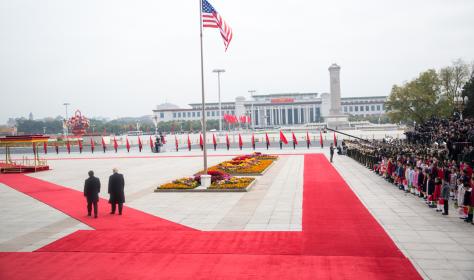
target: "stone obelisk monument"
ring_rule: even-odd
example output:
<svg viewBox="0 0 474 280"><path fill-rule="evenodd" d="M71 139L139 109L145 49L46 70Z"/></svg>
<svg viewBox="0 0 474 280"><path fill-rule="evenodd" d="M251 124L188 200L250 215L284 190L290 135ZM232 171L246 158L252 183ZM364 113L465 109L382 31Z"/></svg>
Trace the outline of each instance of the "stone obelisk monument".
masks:
<svg viewBox="0 0 474 280"><path fill-rule="evenodd" d="M347 126L348 124L348 116L341 113L341 99L340 76L340 71L341 67L334 63L328 68L330 76L330 104L329 115L325 117L326 122L329 128L333 128Z"/></svg>
<svg viewBox="0 0 474 280"><path fill-rule="evenodd" d="M340 90L340 71L341 67L336 64L332 64L328 69L330 74L330 109L329 111L330 115L340 115L341 111Z"/></svg>

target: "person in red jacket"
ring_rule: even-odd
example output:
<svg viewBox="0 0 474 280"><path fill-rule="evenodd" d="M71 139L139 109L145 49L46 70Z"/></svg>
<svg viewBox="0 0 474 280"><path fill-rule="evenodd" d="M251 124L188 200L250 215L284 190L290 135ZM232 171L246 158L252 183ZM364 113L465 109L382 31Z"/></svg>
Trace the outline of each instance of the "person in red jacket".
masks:
<svg viewBox="0 0 474 280"><path fill-rule="evenodd" d="M470 206L469 210L468 221L469 221L473 224L474 224L473 220L474 204L474 192L472 191L474 188L474 177L471 177L470 184L471 195L470 200Z"/></svg>

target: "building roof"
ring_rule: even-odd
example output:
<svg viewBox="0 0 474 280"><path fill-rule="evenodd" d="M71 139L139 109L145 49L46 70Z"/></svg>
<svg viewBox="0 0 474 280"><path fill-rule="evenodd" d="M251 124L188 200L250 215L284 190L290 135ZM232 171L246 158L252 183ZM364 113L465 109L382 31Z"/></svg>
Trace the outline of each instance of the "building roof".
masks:
<svg viewBox="0 0 474 280"><path fill-rule="evenodd" d="M317 93L275 93L271 94L254 94L253 97L273 97L290 96L316 96L319 94Z"/></svg>
<svg viewBox="0 0 474 280"><path fill-rule="evenodd" d="M205 105L207 106L214 105L218 106L219 103L217 102L206 102ZM236 103L233 101L231 102L221 102L221 105L233 105ZM187 105L194 107L192 106L202 106L202 103L191 103Z"/></svg>
<svg viewBox="0 0 474 280"><path fill-rule="evenodd" d="M180 107L174 104L170 103L163 103L161 104L156 106L156 110L164 110L175 109L179 109Z"/></svg>
<svg viewBox="0 0 474 280"><path fill-rule="evenodd" d="M376 98L380 99L383 98L385 99L389 97L387 96L367 96L363 97L341 97L341 100L359 100L374 99L378 99Z"/></svg>

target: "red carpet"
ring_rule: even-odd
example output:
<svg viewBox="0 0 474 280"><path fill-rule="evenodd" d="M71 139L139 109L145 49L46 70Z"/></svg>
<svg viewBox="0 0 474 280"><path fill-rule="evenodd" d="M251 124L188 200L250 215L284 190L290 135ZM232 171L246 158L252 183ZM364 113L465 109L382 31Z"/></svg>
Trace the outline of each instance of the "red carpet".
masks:
<svg viewBox="0 0 474 280"><path fill-rule="evenodd" d="M87 212L85 199L82 193L78 191L24 175L18 174L11 174L7 175L0 175L0 183L7 185L14 189L30 196L84 223L97 230L194 230L188 227L174 223L138 210L124 206L123 212L127 214L122 216L109 214L110 206L107 200L100 199L99 204L99 219L95 219L86 215Z"/></svg>
<svg viewBox="0 0 474 280"><path fill-rule="evenodd" d="M0 262L2 266L0 273L0 279L46 279L50 280L57 279L179 279L318 279L398 279L421 279L408 260L403 258L386 258L341 256L255 255L223 254L186 254L104 253L80 253L76 252L60 253L44 253L0 253Z"/></svg>
<svg viewBox="0 0 474 280"><path fill-rule="evenodd" d="M302 251L302 232L238 232L226 231L222 232L216 231L209 232L201 231L176 231L172 232L162 231L80 231L68 236L38 250L43 252L62 251L99 252L157 253L164 254L240 254L289 255L300 255Z"/></svg>
<svg viewBox="0 0 474 280"><path fill-rule="evenodd" d="M392 257L397 256L401 258L402 254L383 229L367 210L340 175L323 156L312 155L305 157L304 176L303 219L303 228L305 241L303 253L313 255L385 256Z"/></svg>
<svg viewBox="0 0 474 280"><path fill-rule="evenodd" d="M127 207L123 217L103 216L96 220L84 218L84 200L80 192L21 175L1 175L0 181L56 208L94 227L96 231L79 231L42 248L35 253L0 253L0 279L57 279L243 279L247 278L262 279L422 279L411 264L403 255L323 155L305 155L303 211L303 232L206 232L193 230Z"/></svg>

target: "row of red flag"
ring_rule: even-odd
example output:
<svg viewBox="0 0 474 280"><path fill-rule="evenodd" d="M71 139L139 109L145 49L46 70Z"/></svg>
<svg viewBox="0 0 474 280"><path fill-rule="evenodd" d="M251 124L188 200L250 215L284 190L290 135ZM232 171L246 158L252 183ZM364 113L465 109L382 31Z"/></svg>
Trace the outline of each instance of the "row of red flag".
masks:
<svg viewBox="0 0 474 280"><path fill-rule="evenodd" d="M72 152L71 151L71 146L76 142L79 148L79 152L82 153L83 149L83 141L79 139L75 141L66 140L65 146L68 153ZM101 144L104 154L107 149L107 145L103 137L101 139ZM113 147L116 153L119 146L116 138L114 136L113 143ZM95 149L95 143L91 137L90 142L91 153L94 153ZM131 148L131 144L127 136L125 146L128 152L129 152ZM138 137L138 146L140 153L143 148L143 144L141 139L142 138ZM150 136L149 142L151 151L153 151L154 147L154 142L152 137ZM48 143L44 141L43 146L44 153L47 154L48 150ZM56 152L59 153L59 146L57 142L53 144ZM36 147L34 144L33 148L33 152L36 153ZM166 142L165 138L163 138L164 145Z"/></svg>
<svg viewBox="0 0 474 280"><path fill-rule="evenodd" d="M224 114L223 117L224 121L225 121L230 124L241 123L241 124L246 123L251 123L251 119L250 116L243 115L238 117L234 115L226 114Z"/></svg>
<svg viewBox="0 0 474 280"><path fill-rule="evenodd" d="M288 140L281 130L279 134L280 141L280 145L284 144L288 145ZM241 134L239 132L238 137L238 145L241 150L243 146L243 142ZM297 138L292 131L292 137L293 147L295 148L298 143ZM265 140L267 149L271 144L270 139L267 133L265 133ZM308 131L306 134L306 141L308 149L311 144L311 140ZM204 142L202 134L200 134L199 144L202 151L204 147ZM214 150L216 150L217 146L217 140L214 133L212 139ZM188 133L187 143L188 149L190 152L192 146L191 141L189 134ZM230 146L230 141L227 133L225 137L227 150L229 150ZM252 148L255 149L255 137L252 133L251 142ZM177 152L179 149L179 145L177 137L175 135L175 147ZM320 134L320 146L323 147L323 139L321 131ZM335 132L334 135L334 146L337 146L337 137Z"/></svg>
<svg viewBox="0 0 474 280"><path fill-rule="evenodd" d="M279 134L280 145L284 144L286 145L289 143L286 137L281 130ZM68 153L72 152L71 151L71 146L75 141L71 141L67 140L65 145ZM238 135L238 144L240 149L242 149L244 142L240 133ZM267 133L265 133L265 140L267 149L271 146L271 142L269 137ZM299 144L297 138L292 131L292 142L294 147ZM103 137L101 139L101 144L104 154L107 149L107 145ZM77 143L81 154L83 150L83 141L78 138ZM308 131L306 134L306 142L308 149L311 144L311 140ZM113 147L116 153L119 145L116 138L114 136L113 143ZM138 146L140 153L143 148L142 138L138 137ZM91 137L90 142L91 153L94 153L95 147L95 143ZM151 135L149 141L151 151L154 151L154 146L155 144ZM217 140L214 133L212 136L212 142L215 150L217 146ZM199 144L202 150L204 146L204 142L202 134L200 134ZM229 151L230 145L230 141L227 133L225 137L226 146ZM191 150L191 141L190 136L188 133L187 144L188 150ZM252 148L255 149L256 141L253 133L251 139ZM125 146L128 152L130 151L131 145L127 137ZM179 149L179 145L178 140L175 134L175 147L177 152ZM43 148L46 155L48 151L47 142L44 142ZM321 131L320 134L320 146L323 147L323 139ZM59 153L59 147L57 143L54 144L56 153ZM334 133L334 145L337 146L337 140L336 133ZM33 149L34 153L36 153L36 147L34 144ZM166 142L165 138L163 138L163 144L167 143Z"/></svg>

